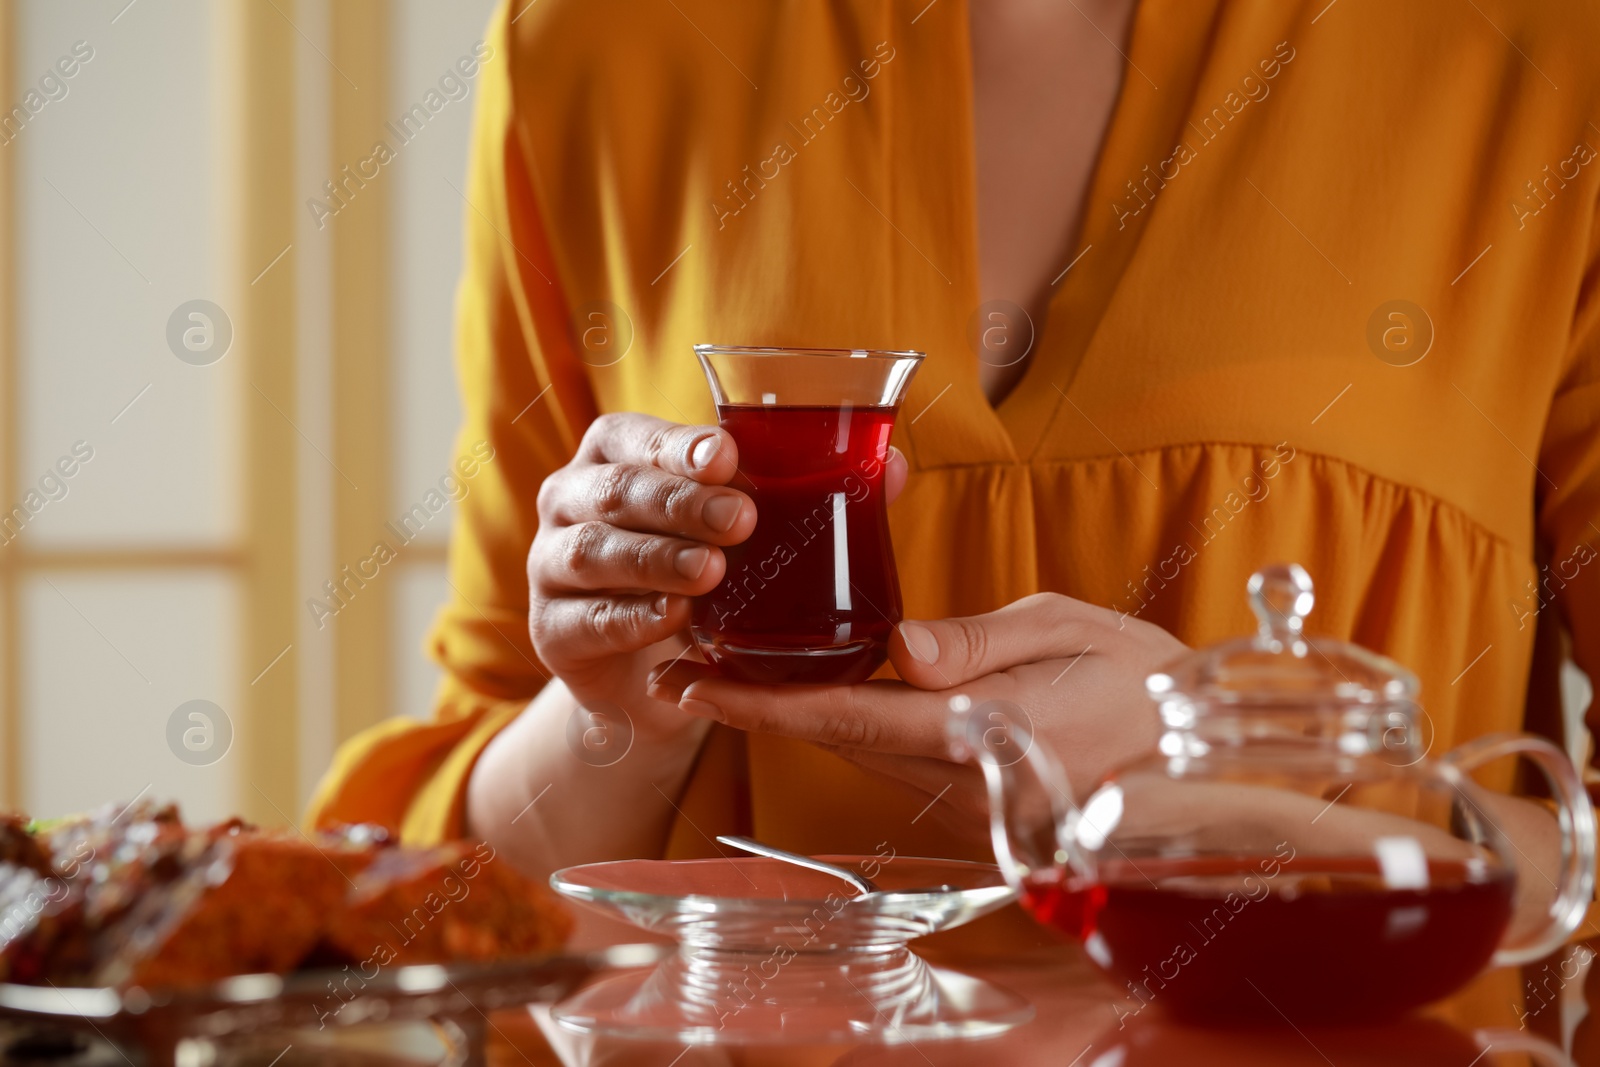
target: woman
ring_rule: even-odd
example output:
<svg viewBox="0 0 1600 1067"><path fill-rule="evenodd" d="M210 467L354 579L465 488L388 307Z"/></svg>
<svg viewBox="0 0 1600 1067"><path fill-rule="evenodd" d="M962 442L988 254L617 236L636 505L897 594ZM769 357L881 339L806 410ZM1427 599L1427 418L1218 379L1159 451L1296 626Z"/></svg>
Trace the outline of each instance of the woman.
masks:
<svg viewBox="0 0 1600 1067"><path fill-rule="evenodd" d="M314 821L379 820L417 841L481 834L532 873L614 856L712 855L715 834L740 831L804 852L984 855L973 774L947 761L940 731L949 691L1008 695L1026 707L1080 786L1153 744L1158 731L1141 679L1179 651L1250 629L1244 582L1263 563L1299 560L1319 584L1312 628L1384 651L1419 672L1436 752L1492 730L1559 726L1552 699L1559 619L1581 668L1600 668L1600 599L1590 545L1600 534L1600 306L1595 289L1600 84L1595 23L1582 4L1227 3L1222 0L872 0L754 5L541 1L501 13L478 107L458 348L468 417L460 441L496 450L461 509L451 551L455 599L437 622L431 649L448 673L433 722L391 721L349 742L313 804ZM689 348L695 341L926 350L897 430L891 523L908 616L892 646L895 681L781 692L722 681L683 655L690 598L712 588L758 516L729 483L736 461ZM593 729L629 735L616 763L582 743Z"/></svg>

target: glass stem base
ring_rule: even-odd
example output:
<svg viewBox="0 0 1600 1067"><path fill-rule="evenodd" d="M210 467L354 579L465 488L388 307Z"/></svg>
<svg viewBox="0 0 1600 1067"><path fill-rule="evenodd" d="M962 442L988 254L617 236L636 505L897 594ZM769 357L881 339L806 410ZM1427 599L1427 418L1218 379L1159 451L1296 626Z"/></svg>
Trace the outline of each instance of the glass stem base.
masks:
<svg viewBox="0 0 1600 1067"><path fill-rule="evenodd" d="M724 635L712 635L696 629L692 632L697 645L708 661L726 677L753 684L816 684L845 685L865 681L887 660L887 642L873 638L827 647L797 648L765 647L751 644L730 642Z"/></svg>

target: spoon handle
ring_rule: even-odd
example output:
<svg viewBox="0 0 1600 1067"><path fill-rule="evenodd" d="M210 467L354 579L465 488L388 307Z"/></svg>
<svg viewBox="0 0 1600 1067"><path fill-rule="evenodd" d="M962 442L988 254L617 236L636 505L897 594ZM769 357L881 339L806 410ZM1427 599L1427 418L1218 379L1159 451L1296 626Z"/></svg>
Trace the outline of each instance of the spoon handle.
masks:
<svg viewBox="0 0 1600 1067"><path fill-rule="evenodd" d="M717 842L754 854L831 875L852 884L863 896L880 891L874 882L846 867L781 849L742 836L718 835Z"/></svg>

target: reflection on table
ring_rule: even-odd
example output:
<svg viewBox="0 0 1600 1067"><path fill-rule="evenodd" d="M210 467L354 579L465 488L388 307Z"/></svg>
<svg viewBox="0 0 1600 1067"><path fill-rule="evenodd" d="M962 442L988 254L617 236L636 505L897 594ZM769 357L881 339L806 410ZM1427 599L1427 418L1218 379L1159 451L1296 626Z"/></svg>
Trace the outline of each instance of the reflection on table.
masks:
<svg viewBox="0 0 1600 1067"><path fill-rule="evenodd" d="M935 966L959 970L1012 990L1034 1003L1035 1018L999 1037L978 1041L921 1041L897 1043L725 1047L587 1037L568 1033L552 1020L548 1009L498 1016L490 1044L491 1064L646 1065L680 1067L745 1064L958 1067L1005 1063L1028 1067L1141 1067L1158 1065L1263 1064L1314 1067L1499 1067L1503 1065L1600 1064L1600 1021L1588 1016L1588 1002L1600 1002L1600 973L1590 966L1600 942L1575 944L1535 965L1487 972L1456 996L1386 1025L1356 1028L1296 1026L1291 1019L1276 1027L1214 1028L1179 1024L1162 1013L1158 999L1145 1003L1117 991L1083 955L1082 949L1039 930L1013 908L957 930L915 943L917 950Z"/></svg>

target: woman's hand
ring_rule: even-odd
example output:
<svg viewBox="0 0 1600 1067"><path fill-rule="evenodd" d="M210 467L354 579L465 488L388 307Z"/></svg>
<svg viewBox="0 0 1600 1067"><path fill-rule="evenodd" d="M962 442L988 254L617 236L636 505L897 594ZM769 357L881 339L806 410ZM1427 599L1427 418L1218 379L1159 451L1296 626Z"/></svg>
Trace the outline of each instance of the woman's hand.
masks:
<svg viewBox="0 0 1600 1067"><path fill-rule="evenodd" d="M705 665L680 662L656 669L649 692L663 701L676 699L683 711L743 729L806 740L949 803L957 825L981 833L982 789L976 770L950 762L945 731L949 697L958 691L979 705L988 700L1009 700L1024 709L1038 737L1058 754L1080 799L1110 770L1151 749L1159 734L1159 717L1143 689L1143 678L1183 652L1186 647L1162 628L1057 594L1037 594L980 617L903 622L891 641L890 658L903 681L871 681L854 686L762 687L718 678Z"/></svg>
<svg viewBox="0 0 1600 1067"><path fill-rule="evenodd" d="M465 817L469 832L486 838L524 872L542 878L560 866L621 857L658 855L675 813L675 803L711 723L645 694L648 667L663 660L689 660L690 598L715 588L726 570L723 549L746 539L757 519L751 497L727 484L737 476L737 448L731 436L716 426L683 426L641 414L611 414L593 422L572 461L545 480L537 500L540 526L529 554L530 631L537 653L557 677L483 749L468 782ZM885 488L892 496L906 481L905 460L892 449ZM560 800L538 806L547 791ZM591 750L591 734L604 740Z"/></svg>
<svg viewBox="0 0 1600 1067"><path fill-rule="evenodd" d="M565 684L580 705L613 701L637 715L649 665L683 650L692 597L715 588L725 571L722 547L741 543L755 527L755 506L746 494L726 486L737 470L738 450L730 435L717 427L676 425L646 414L604 414L591 424L573 460L545 480L538 495L539 528L528 557L531 637L540 658ZM645 656L645 651L666 640L674 642Z"/></svg>
<svg viewBox="0 0 1600 1067"><path fill-rule="evenodd" d="M538 495L539 528L528 557L531 638L539 656L557 677L484 748L469 778L465 816L469 832L487 839L525 873L541 879L558 867L604 859L658 854L673 817L672 800L690 771L708 725L644 695L647 666L684 650L690 598L720 582L725 566L721 548L742 541L755 526L755 509L748 495L726 487L736 470L737 450L730 436L715 426L680 426L637 413L601 416L590 426L573 460L545 480ZM591 750L588 740L596 727L606 747ZM537 800L552 790L558 801L537 808Z"/></svg>
<svg viewBox="0 0 1600 1067"><path fill-rule="evenodd" d="M537 501L540 525L528 557L531 637L538 654L582 706L606 700L636 713L649 667L686 649L692 597L707 593L721 581L727 567L722 548L743 542L755 528L756 508L749 496L728 484L737 476L738 450L732 436L716 426L677 425L642 413L605 414L591 424L573 460L544 480ZM885 488L891 500L906 480L906 463L897 450L891 449Z"/></svg>

